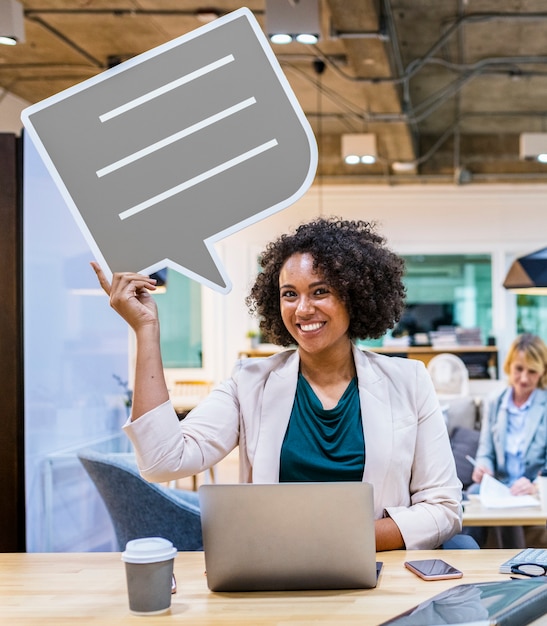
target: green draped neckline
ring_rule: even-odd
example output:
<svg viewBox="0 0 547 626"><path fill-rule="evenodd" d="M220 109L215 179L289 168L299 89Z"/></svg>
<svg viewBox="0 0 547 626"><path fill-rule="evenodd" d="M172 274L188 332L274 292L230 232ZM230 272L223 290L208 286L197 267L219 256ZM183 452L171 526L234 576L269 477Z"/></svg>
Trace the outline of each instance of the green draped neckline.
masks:
<svg viewBox="0 0 547 626"><path fill-rule="evenodd" d="M333 409L324 409L319 399L304 376L300 373L298 379L296 394L288 426L281 449L279 482L309 482L362 481L365 458L365 445L362 424L357 378L352 379L338 403Z"/></svg>

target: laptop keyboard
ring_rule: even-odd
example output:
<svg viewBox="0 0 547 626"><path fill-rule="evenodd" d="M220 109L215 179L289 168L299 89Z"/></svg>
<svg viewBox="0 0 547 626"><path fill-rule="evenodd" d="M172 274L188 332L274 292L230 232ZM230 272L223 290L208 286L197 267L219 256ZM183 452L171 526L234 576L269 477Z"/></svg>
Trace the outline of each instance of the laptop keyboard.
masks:
<svg viewBox="0 0 547 626"><path fill-rule="evenodd" d="M507 561L501 564L499 570L500 573L511 573L511 566L523 563L535 563L547 566L547 549L539 548L526 548Z"/></svg>

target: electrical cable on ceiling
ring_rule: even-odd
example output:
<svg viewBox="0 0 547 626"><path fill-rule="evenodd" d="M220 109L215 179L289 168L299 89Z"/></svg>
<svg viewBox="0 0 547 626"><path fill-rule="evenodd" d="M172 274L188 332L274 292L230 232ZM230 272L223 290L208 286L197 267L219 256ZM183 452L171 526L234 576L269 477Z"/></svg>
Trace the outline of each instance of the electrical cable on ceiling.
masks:
<svg viewBox="0 0 547 626"><path fill-rule="evenodd" d="M326 68L325 62L319 58L315 58L313 61L313 66L314 70L317 75L317 82L318 86L317 93L317 108L318 116L317 127L318 151L321 156L322 152L322 142L323 138L322 125L322 92L321 77ZM322 175L320 165L318 165L317 179L318 185L319 211L319 215L323 215ZM319 164L321 161L319 158Z"/></svg>

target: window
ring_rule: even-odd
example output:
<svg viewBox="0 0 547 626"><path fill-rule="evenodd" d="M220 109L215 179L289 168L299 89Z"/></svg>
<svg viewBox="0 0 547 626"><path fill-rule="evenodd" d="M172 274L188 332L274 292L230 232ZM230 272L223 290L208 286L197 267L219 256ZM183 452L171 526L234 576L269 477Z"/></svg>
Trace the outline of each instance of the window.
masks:
<svg viewBox="0 0 547 626"><path fill-rule="evenodd" d="M535 334L547 341L547 298L543 296L518 294L516 302L517 304L517 335L525 332Z"/></svg>
<svg viewBox="0 0 547 626"><path fill-rule="evenodd" d="M165 284L165 291L154 296L157 303L161 329L161 346L162 356L165 368L203 368L202 341L202 322L201 285L174 270L167 269Z"/></svg>
<svg viewBox="0 0 547 626"><path fill-rule="evenodd" d="M407 291L406 308L400 323L399 331L405 330L411 336L416 332L428 332L435 329L440 325L453 325L467 328L480 327L482 340L485 345L492 328L492 318L491 259L490 255L471 254L451 254L449 255L410 255L404 256L406 267L404 282ZM383 339L363 342L363 345L374 346L382 345Z"/></svg>

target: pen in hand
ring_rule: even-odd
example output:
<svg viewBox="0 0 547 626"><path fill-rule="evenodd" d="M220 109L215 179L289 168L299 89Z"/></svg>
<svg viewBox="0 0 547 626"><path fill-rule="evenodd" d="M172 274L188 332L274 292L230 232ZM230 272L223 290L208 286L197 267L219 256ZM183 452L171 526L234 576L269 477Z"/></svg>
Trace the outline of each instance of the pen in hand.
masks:
<svg viewBox="0 0 547 626"><path fill-rule="evenodd" d="M491 471L485 467L480 465L474 458L469 455L466 455L465 458L473 465L475 469L473 472L474 480L479 483L480 481L485 474L491 476L493 475ZM478 472L477 476L474 475Z"/></svg>

